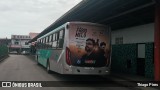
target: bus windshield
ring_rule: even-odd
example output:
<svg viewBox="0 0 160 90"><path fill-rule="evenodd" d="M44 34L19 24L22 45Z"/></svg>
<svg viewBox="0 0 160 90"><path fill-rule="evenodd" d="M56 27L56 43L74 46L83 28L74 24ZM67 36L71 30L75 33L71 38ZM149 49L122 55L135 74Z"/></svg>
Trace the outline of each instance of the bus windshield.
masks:
<svg viewBox="0 0 160 90"><path fill-rule="evenodd" d="M93 24L81 24L71 23L69 26L69 41L68 46L70 53L70 59L73 66L88 67L101 67L108 66L110 62L110 32L109 28L104 26Z"/></svg>

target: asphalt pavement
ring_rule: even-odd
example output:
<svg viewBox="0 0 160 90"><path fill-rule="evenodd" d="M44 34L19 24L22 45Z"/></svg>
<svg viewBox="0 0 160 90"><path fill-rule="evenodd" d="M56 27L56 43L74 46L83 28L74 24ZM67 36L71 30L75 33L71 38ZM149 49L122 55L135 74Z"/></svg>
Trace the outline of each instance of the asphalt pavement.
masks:
<svg viewBox="0 0 160 90"><path fill-rule="evenodd" d="M93 76L73 75L61 75L54 72L53 72L50 74L47 73L46 68L40 65L37 65L36 61L32 57L25 55L10 55L9 57L1 62L0 63L0 81L29 81L27 82L36 81L52 81L52 84L61 83L63 83L64 84L60 86L56 85L53 87L31 88L24 87L16 88L2 88L1 86L0 90L44 90L42 89L47 90L107 90L140 90L144 88L127 87L119 82L116 82L118 79L111 76L104 76L106 77L98 76ZM87 81L86 82L86 83L83 82ZM147 89L146 87L145 89ZM90 82L87 82L88 81Z"/></svg>

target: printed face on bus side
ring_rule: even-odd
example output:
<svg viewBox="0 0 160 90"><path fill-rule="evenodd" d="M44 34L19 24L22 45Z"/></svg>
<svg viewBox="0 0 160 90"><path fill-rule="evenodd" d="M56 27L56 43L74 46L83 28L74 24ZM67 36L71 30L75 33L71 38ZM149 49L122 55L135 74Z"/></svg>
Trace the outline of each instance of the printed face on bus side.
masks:
<svg viewBox="0 0 160 90"><path fill-rule="evenodd" d="M102 42L100 44L100 48L105 51L106 45L106 43Z"/></svg>
<svg viewBox="0 0 160 90"><path fill-rule="evenodd" d="M93 41L89 39L86 41L85 51L87 52L91 52L94 48L94 41Z"/></svg>

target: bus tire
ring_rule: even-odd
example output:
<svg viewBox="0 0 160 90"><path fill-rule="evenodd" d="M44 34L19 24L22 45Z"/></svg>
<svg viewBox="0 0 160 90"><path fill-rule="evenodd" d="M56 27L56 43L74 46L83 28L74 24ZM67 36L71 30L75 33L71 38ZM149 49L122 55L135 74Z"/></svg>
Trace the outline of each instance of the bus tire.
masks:
<svg viewBox="0 0 160 90"><path fill-rule="evenodd" d="M38 61L38 54L36 58L37 65L40 65Z"/></svg>
<svg viewBox="0 0 160 90"><path fill-rule="evenodd" d="M47 62L47 71L50 75L51 72L50 67L50 63L48 59Z"/></svg>

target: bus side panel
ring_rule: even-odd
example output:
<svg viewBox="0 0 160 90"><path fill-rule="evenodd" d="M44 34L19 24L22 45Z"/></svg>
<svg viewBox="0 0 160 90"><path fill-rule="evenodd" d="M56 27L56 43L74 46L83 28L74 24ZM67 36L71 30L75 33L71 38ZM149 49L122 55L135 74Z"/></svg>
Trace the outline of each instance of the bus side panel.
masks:
<svg viewBox="0 0 160 90"><path fill-rule="evenodd" d="M41 49L39 51L38 49L39 56L38 54L39 58L38 56L38 62L45 67L47 66L47 61L51 55L51 50L47 50Z"/></svg>
<svg viewBox="0 0 160 90"><path fill-rule="evenodd" d="M63 60L61 61L62 65L62 71L61 69L62 74L72 74L72 70L71 66L67 64L66 59L66 48L69 47L69 35L70 23L68 23L65 29L65 34L64 47L63 46L64 49Z"/></svg>
<svg viewBox="0 0 160 90"><path fill-rule="evenodd" d="M110 29L106 26L93 25L88 23L89 24L78 24L72 23L71 25L70 23L69 38L69 47L68 47L71 54L70 58L73 66L88 67L108 67L110 63L109 61L110 57L111 48L110 43L111 38L110 37Z"/></svg>
<svg viewBox="0 0 160 90"><path fill-rule="evenodd" d="M63 62L65 61L65 50L63 50L61 55L60 56L60 57L57 63L58 63L58 73L63 74L65 74L63 72L64 66Z"/></svg>
<svg viewBox="0 0 160 90"><path fill-rule="evenodd" d="M64 50L52 50L51 55L49 59L50 63L50 69L55 72L58 72L59 73L61 68L59 67L62 65L61 60L62 60L64 56L63 57L63 52L62 51Z"/></svg>
<svg viewBox="0 0 160 90"><path fill-rule="evenodd" d="M89 74L96 75L104 75L109 74L110 70L110 65L111 47L110 29L107 25L106 27L102 26L86 24L83 24L69 23L69 29L65 32L67 33L66 38L68 40L64 40L66 41L66 47L69 48L69 52L70 52L69 56L71 61L71 65L68 65L64 59L64 63L63 72L65 74L72 74L89 75ZM90 53L90 57L87 57L86 45L87 40L91 40L90 39L94 40L95 43L92 49L93 49L94 52ZM89 59L84 58L86 57ZM92 43L91 45L93 45ZM103 48L102 46L103 44Z"/></svg>

